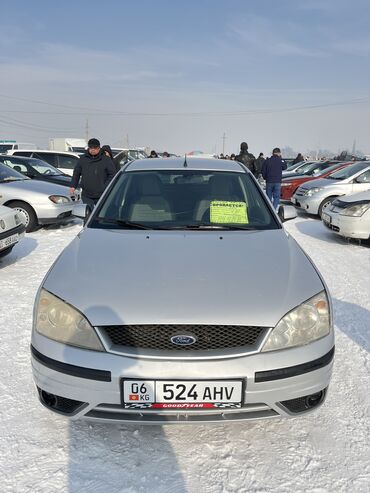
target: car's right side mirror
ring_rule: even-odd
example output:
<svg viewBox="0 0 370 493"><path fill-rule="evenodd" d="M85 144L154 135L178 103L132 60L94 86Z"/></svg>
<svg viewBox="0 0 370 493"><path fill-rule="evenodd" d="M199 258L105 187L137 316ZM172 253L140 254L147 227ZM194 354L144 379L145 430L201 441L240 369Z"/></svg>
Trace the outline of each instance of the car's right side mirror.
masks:
<svg viewBox="0 0 370 493"><path fill-rule="evenodd" d="M86 204L77 204L73 206L72 214L73 216L84 220L84 225L92 211L90 206Z"/></svg>
<svg viewBox="0 0 370 493"><path fill-rule="evenodd" d="M281 221L284 222L293 219L297 217L296 209L292 206L286 206L280 205L278 211L278 215Z"/></svg>

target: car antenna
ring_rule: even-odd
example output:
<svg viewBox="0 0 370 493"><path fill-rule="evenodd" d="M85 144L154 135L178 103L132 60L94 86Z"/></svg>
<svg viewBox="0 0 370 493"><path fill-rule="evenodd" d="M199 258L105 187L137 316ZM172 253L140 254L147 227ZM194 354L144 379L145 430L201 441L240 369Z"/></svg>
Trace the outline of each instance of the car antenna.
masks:
<svg viewBox="0 0 370 493"><path fill-rule="evenodd" d="M187 167L188 166L187 161L186 157L187 158L186 154L185 153L184 164L183 162L183 167Z"/></svg>

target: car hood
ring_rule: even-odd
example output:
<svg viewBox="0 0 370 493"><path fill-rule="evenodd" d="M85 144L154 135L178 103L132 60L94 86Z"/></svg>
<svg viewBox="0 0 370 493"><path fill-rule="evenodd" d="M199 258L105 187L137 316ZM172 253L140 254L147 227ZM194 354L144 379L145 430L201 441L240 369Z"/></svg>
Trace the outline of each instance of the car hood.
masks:
<svg viewBox="0 0 370 493"><path fill-rule="evenodd" d="M314 177L303 175L296 174L288 177L283 177L282 182L283 183L292 183L298 180L308 180L306 181L313 179Z"/></svg>
<svg viewBox="0 0 370 493"><path fill-rule="evenodd" d="M322 179L318 179L312 180L307 183L305 182L302 186L301 188L306 189L316 188L321 188L326 187L332 185L337 185L343 183L342 180L335 180L323 178Z"/></svg>
<svg viewBox="0 0 370 493"><path fill-rule="evenodd" d="M297 244L283 229L267 231L248 232L174 231L140 231L95 229L87 228L62 253L44 281L44 288L74 306L86 316L92 325L149 324L215 324L273 326L291 309L321 291L324 287L315 269Z"/></svg>
<svg viewBox="0 0 370 493"><path fill-rule="evenodd" d="M370 183L369 186L369 190L351 194L345 195L340 197L340 201L342 202L346 202L350 203L353 202L366 201L370 201Z"/></svg>
<svg viewBox="0 0 370 493"><path fill-rule="evenodd" d="M10 190L19 191L27 194L27 192L34 193L39 193L49 195L60 195L67 196L70 194L66 193L66 186L42 181L27 179L27 180L7 182L8 183L0 183L0 186L6 186L6 190Z"/></svg>

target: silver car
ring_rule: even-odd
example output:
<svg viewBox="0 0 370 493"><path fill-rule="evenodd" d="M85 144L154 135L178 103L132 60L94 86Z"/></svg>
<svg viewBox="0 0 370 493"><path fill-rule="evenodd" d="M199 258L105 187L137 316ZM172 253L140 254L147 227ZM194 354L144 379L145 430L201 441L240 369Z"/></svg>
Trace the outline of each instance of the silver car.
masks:
<svg viewBox="0 0 370 493"><path fill-rule="evenodd" d="M19 241L24 235L25 230L25 226L22 222L20 215L12 209L0 205L0 258L1 258L10 253L13 248Z"/></svg>
<svg viewBox="0 0 370 493"><path fill-rule="evenodd" d="M336 199L322 212L322 220L325 225L337 234L346 238L352 238L362 240L370 240L370 185L369 190L354 194L350 194Z"/></svg>
<svg viewBox="0 0 370 493"><path fill-rule="evenodd" d="M292 206L280 207L278 215L250 172L237 162L211 159L137 159L118 173L89 217L83 230L61 254L40 286L35 303L31 350L33 374L41 403L51 410L74 419L152 423L214 422L301 415L314 409L324 402L331 377L334 349L331 303L326 285L312 262L282 227L281 221L297 217ZM76 206L75 215L85 216L86 206Z"/></svg>
<svg viewBox="0 0 370 493"><path fill-rule="evenodd" d="M35 229L38 225L51 224L62 222L72 217L72 210L75 202L69 194L68 187L55 184L32 180L5 165L0 163L0 205L4 205L14 209L18 212L23 222L26 226L26 231L29 232ZM80 197L73 197L78 201Z"/></svg>
<svg viewBox="0 0 370 493"><path fill-rule="evenodd" d="M364 162L356 162L333 173L325 179L321 179L310 181L304 184L297 189L291 200L293 204L309 214L318 215L321 217L323 211L336 197L369 189L370 187L370 162L362 161Z"/></svg>

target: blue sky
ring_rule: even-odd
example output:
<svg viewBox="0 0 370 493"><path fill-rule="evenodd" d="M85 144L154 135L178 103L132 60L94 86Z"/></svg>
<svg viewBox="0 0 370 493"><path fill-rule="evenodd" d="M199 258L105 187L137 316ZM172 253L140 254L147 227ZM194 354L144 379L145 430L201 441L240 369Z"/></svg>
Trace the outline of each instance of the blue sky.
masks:
<svg viewBox="0 0 370 493"><path fill-rule="evenodd" d="M123 144L128 134L130 143L181 152L199 149L209 152L222 151L222 134L226 133L226 152L236 151L241 140L248 140L252 152L269 151L272 147L289 145L298 150L320 147L332 149L351 147L354 138L364 151L370 152L370 62L370 31L368 25L370 3L366 0L207 0L177 2L164 0L152 1L32 1L13 0L2 5L3 24L0 33L0 138L13 138L46 144L49 136L83 136L86 117L89 121L90 133L114 145Z"/></svg>

